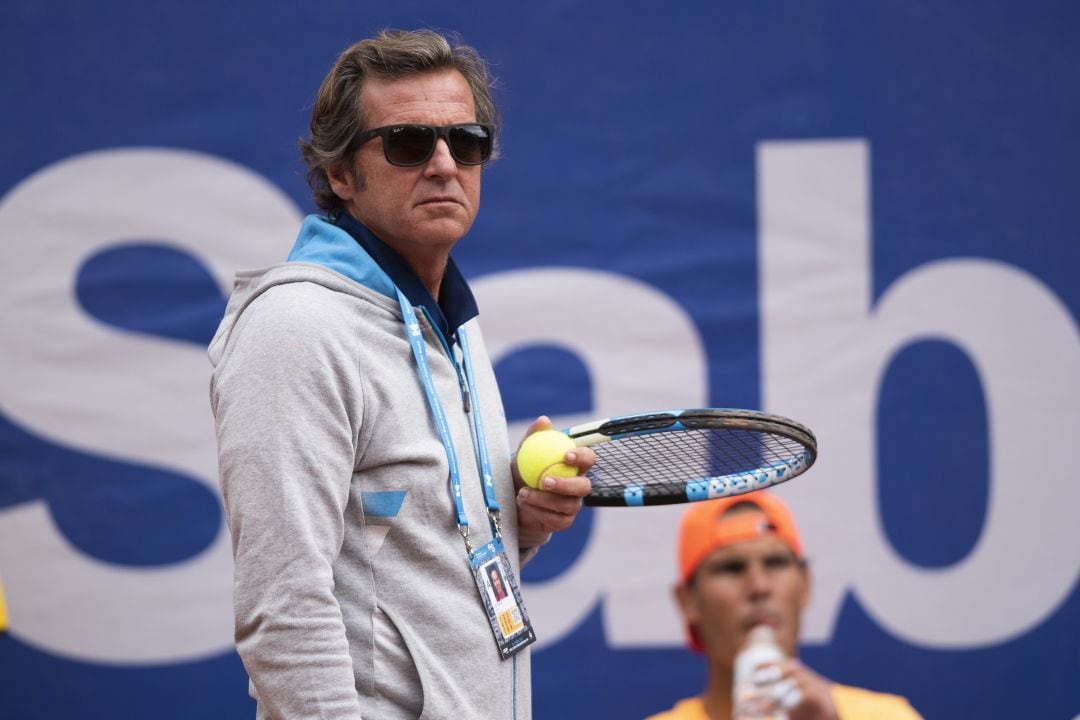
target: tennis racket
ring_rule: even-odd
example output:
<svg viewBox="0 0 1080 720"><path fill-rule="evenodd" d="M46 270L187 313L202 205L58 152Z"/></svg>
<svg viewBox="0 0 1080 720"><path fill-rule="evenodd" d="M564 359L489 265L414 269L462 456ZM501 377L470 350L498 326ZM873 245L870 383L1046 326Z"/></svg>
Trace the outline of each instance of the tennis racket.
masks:
<svg viewBox="0 0 1080 720"><path fill-rule="evenodd" d="M591 506L635 506L682 503L742 494L779 484L805 472L816 460L817 446L814 434L807 427L784 417L754 411L722 409L684 409L618 417L578 425L565 430L578 446L592 447L598 459L588 474L593 486L584 503Z"/></svg>

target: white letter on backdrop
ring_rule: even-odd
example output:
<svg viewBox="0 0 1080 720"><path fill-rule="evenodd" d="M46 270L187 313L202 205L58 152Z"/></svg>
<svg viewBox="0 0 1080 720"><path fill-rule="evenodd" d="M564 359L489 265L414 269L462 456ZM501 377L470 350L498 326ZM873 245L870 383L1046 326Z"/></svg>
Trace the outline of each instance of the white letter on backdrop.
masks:
<svg viewBox="0 0 1080 720"><path fill-rule="evenodd" d="M41 170L11 190L0 203L0 265L9 271L0 286L0 337L4 338L0 409L13 422L51 442L94 455L170 469L206 484L217 495L216 446L208 399L209 364L204 349L183 342L132 334L94 321L76 302L74 290L78 270L88 257L124 241L168 241L201 259L226 294L236 269L266 265L285 256L300 220L294 205L282 192L248 169L205 154L164 149L123 149L82 154ZM160 567L128 567L95 560L71 545L57 529L43 500L0 510L0 572L8 600L12 634L44 651L91 662L170 662L221 653L232 647L231 551L224 525L209 548L187 561Z"/></svg>
<svg viewBox="0 0 1080 720"><path fill-rule="evenodd" d="M762 143L758 149L758 178L764 407L803 420L816 431L822 452L817 468L779 491L795 506L815 568L815 598L804 621L804 640L817 643L829 639L843 595L851 590L879 624L905 641L937 648L971 648L1001 643L1038 625L1068 596L1080 571L1080 525L1074 519L1080 503L1080 485L1071 476L1055 474L1080 430L1080 336L1068 310L1047 286L1015 267L993 260L961 259L931 262L907 272L872 304L868 144L861 140ZM877 507L876 408L880 384L892 358L908 344L923 340L944 340L962 349L978 371L989 417L990 491L984 528L971 554L949 568L917 568L896 553L882 530ZM947 484L948 476L922 480Z"/></svg>
<svg viewBox="0 0 1080 720"><path fill-rule="evenodd" d="M472 284L481 307L496 307L500 311L484 317L486 341L493 361L530 345L557 345L578 357L588 370L592 388L591 411L583 416L553 418L556 428L617 414L701 406L707 401L707 367L703 345L694 324L684 310L664 294L642 282L608 272L570 268L545 268L503 273L479 279ZM605 636L610 646L668 646L680 643L682 632L669 589L675 577L673 544L680 506L635 509L597 508L588 544L574 564L556 578L527 585L527 600L541 646L552 645L576 627L602 599ZM519 441L528 423L519 423L509 429L513 446Z"/></svg>

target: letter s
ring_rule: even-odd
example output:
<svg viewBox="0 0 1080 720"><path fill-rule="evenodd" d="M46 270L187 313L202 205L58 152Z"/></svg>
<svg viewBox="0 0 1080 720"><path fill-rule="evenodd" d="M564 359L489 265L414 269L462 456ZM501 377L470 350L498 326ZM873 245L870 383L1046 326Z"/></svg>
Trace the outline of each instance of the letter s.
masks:
<svg viewBox="0 0 1080 720"><path fill-rule="evenodd" d="M124 332L92 320L74 301L75 276L86 258L126 238L166 238L202 260L225 293L237 268L266 265L285 255L299 219L295 206L280 190L247 169L207 154L165 149L120 149L83 154L43 169L12 189L0 202L0 263L9 276L0 286L0 337L4 338L0 393L3 413L27 429L59 445L127 461L149 462L196 479L217 491L215 439L208 404L208 363L202 350L185 343ZM230 549L227 533L220 531L211 545L198 556L170 566L139 568L108 564L79 552L57 529L44 502L36 501L0 510L0 570L8 600L12 634L48 652L93 662L171 662L219 653L232 646Z"/></svg>

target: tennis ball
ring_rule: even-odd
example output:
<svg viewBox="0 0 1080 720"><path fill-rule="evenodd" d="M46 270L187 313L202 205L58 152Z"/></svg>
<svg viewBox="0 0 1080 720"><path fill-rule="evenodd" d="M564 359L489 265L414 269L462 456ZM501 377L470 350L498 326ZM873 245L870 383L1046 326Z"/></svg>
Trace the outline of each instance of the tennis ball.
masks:
<svg viewBox="0 0 1080 720"><path fill-rule="evenodd" d="M517 454L517 462L522 480L531 488L539 488L541 477L550 476L572 477L579 474L578 468L562 462L566 452L574 448L575 444L569 436L557 430L542 430L534 433L526 437Z"/></svg>

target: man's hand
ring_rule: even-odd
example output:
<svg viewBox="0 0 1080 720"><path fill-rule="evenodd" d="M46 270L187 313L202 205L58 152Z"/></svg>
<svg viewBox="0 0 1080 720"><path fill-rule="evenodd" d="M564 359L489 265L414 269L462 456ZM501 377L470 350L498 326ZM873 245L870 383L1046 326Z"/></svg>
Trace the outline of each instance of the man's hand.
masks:
<svg viewBox="0 0 1080 720"><path fill-rule="evenodd" d="M589 493L591 484L585 474L596 461L595 453L590 448L576 448L566 453L564 462L577 468L580 475L573 477L541 477L541 489L528 488L522 481L517 467L516 456L510 461L517 494L519 547L523 549L537 547L547 542L553 533L568 528L582 507L582 498ZM529 427L526 436L542 430L552 429L552 422L545 416L540 416Z"/></svg>
<svg viewBox="0 0 1080 720"><path fill-rule="evenodd" d="M786 711L790 720L837 720L837 713L832 701L830 689L831 683L798 660L789 658L777 663L764 666L755 672L755 681L761 684L770 686L768 691L776 703L774 709L782 709Z"/></svg>

